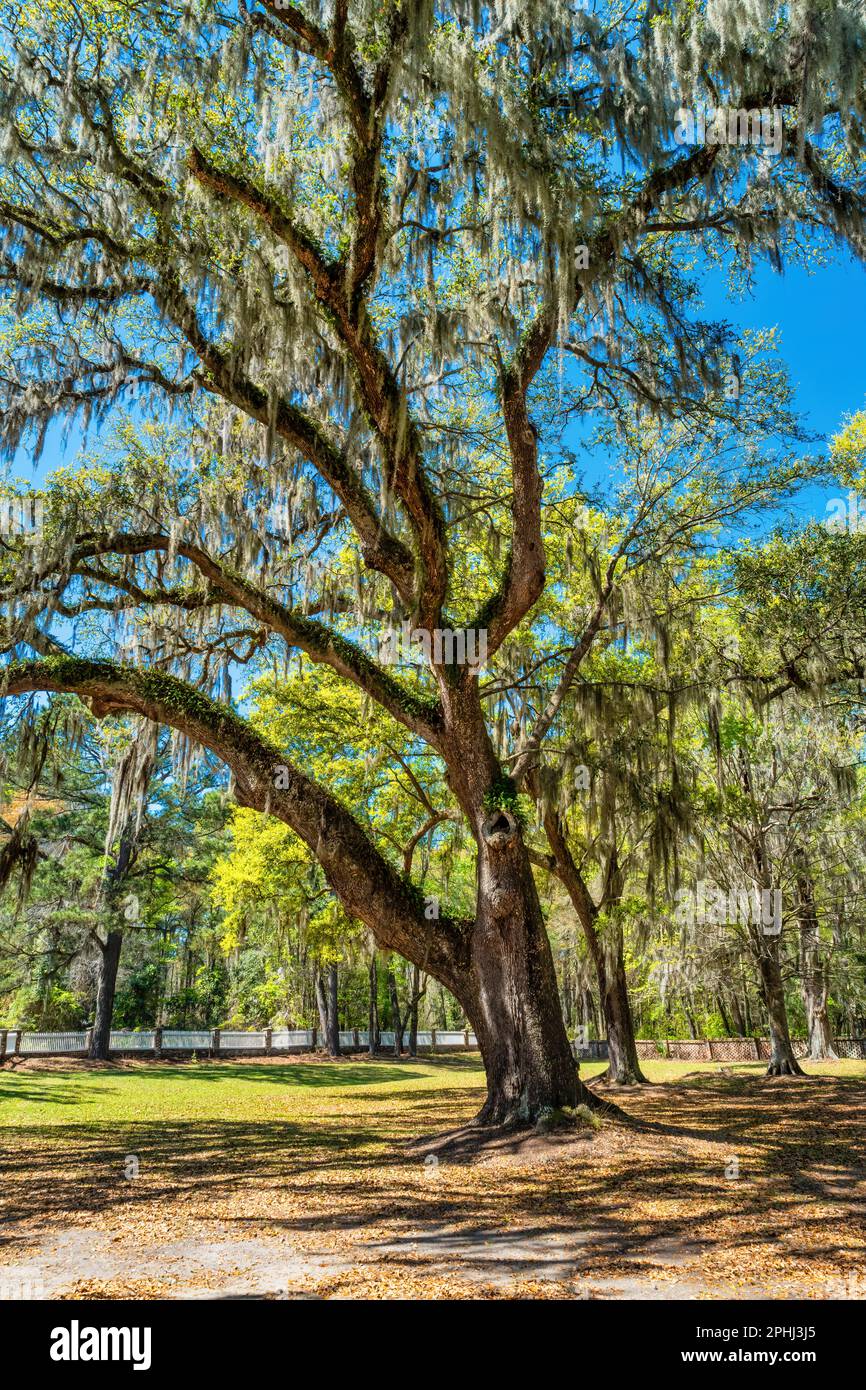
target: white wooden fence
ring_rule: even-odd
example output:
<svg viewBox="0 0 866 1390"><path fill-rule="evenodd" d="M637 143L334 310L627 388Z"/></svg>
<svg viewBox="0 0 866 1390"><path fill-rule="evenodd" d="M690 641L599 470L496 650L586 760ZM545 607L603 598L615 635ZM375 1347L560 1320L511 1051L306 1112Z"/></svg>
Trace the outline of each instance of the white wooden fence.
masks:
<svg viewBox="0 0 866 1390"><path fill-rule="evenodd" d="M165 1028L135 1031L113 1030L110 1036L111 1053L157 1055L198 1052L209 1054L255 1053L264 1055L315 1052L320 1044L319 1031L315 1029L302 1030L270 1029L258 1031L226 1030L181 1030ZM89 1031L67 1032L30 1032L19 1029L0 1029L0 1056L88 1055L91 1035ZM472 1032L452 1030L429 1030L417 1032L418 1051L440 1052L478 1049L476 1037ZM369 1051L369 1032L361 1030L340 1031L340 1048L347 1052ZM379 1033L379 1051L394 1051L395 1032L386 1030ZM403 1038L404 1051L408 1044L408 1029Z"/></svg>
<svg viewBox="0 0 866 1390"><path fill-rule="evenodd" d="M654 1060L664 1057L672 1060L695 1061L705 1060L728 1061L770 1060L771 1044L768 1038L750 1036L718 1039L654 1040L636 1040L637 1055L640 1059ZM866 1060L866 1039L834 1036L832 1045L839 1059ZM808 1041L792 1037L791 1042L795 1058L807 1059L809 1054Z"/></svg>
<svg viewBox="0 0 866 1390"><path fill-rule="evenodd" d="M134 1031L116 1030L111 1032L110 1051L122 1055L146 1054L156 1056L175 1053L234 1054L252 1053L264 1055L317 1052L321 1040L317 1029L219 1030L179 1030L166 1028ZM730 1061L765 1060L770 1056L769 1039L747 1038L668 1040L637 1040L637 1055L643 1059L666 1057L672 1059ZM0 1060L13 1055L28 1056L88 1055L90 1035L87 1031L49 1033L0 1028ZM454 1030L425 1030L417 1032L417 1050L431 1053L477 1050L477 1040L473 1032ZM607 1040L584 1040L573 1045L576 1058L583 1061L608 1060ZM836 1037L833 1045L839 1057L866 1060L866 1039ZM369 1051L369 1033L364 1030L341 1030L340 1049L348 1053ZM379 1033L379 1051L393 1052L395 1032L384 1030ZM809 1049L803 1040L793 1039L795 1056L806 1057ZM408 1031L404 1032L404 1050L408 1049Z"/></svg>

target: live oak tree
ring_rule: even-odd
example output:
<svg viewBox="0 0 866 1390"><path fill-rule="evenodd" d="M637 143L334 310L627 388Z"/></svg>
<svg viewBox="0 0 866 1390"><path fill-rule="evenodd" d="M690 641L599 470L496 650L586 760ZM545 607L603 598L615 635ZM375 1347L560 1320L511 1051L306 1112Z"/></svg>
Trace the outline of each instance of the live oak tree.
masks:
<svg viewBox="0 0 866 1390"><path fill-rule="evenodd" d="M578 1080L566 1037L518 799L530 782L553 719L546 707L504 760L493 740L476 668L434 634L482 639L492 663L545 592L544 457L531 411L539 385L560 370L580 370L595 408L615 413L628 393L659 416L701 419L739 376L722 327L693 322L680 259L700 236L716 257L798 254L800 234L826 228L862 251L863 20L857 3L649 5L637 13L604 5L593 15L557 0L491 6L340 0L325 4L34 0L0 7L2 278L8 293L2 392L9 449L65 417L100 417L127 396L142 410L166 401L211 427L221 401L219 467L205 441L190 461L167 454L126 478L65 479L38 545L10 545L4 564L8 695L74 690L101 716L133 711L209 748L230 767L239 803L282 818L311 848L348 916L449 987L478 1034L489 1081L484 1121L518 1120L590 1097ZM439 758L476 847L477 898L472 918L425 917L422 895L328 787L292 764L239 715L231 695L231 666L271 643L295 647L365 693ZM677 109L707 105L783 111L786 135L777 159L747 144L676 145ZM380 661L377 636L406 622L425 660ZM584 659L586 626L578 623L559 688L565 696ZM269 525L267 502L280 494L288 524Z"/></svg>

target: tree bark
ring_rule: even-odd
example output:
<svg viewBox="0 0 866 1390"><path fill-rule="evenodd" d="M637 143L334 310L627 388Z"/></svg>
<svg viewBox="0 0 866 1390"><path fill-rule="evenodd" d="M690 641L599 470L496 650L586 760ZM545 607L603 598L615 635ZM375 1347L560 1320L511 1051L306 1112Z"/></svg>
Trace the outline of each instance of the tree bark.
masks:
<svg viewBox="0 0 866 1390"><path fill-rule="evenodd" d="M747 1028L736 990L732 990L730 997L731 1016L736 1035L741 1037L748 1036L749 1031Z"/></svg>
<svg viewBox="0 0 866 1390"><path fill-rule="evenodd" d="M639 1063L630 999L628 992L621 932L615 932L609 959L605 953L605 943L594 930L596 949L594 954L608 1045L608 1068L602 1078L607 1084L620 1085L647 1084Z"/></svg>
<svg viewBox="0 0 866 1390"><path fill-rule="evenodd" d="M729 1019L722 994L719 992L716 996L716 1001L723 1027L727 1036L731 1036L732 1030L730 1019Z"/></svg>
<svg viewBox="0 0 866 1390"><path fill-rule="evenodd" d="M317 968L315 980L315 993L319 1022L319 1030L320 1046L326 1047L329 1041L328 1006L324 980L321 970Z"/></svg>
<svg viewBox="0 0 866 1390"><path fill-rule="evenodd" d="M588 984L582 989L582 1022L593 1031L596 1036L600 1036L602 1031L599 1015L594 996Z"/></svg>
<svg viewBox="0 0 866 1390"><path fill-rule="evenodd" d="M96 1060L108 1060L110 1053L110 1038L117 981L123 938L123 933L119 931L109 931L105 942L100 941L100 973L96 1001L95 1018L89 1053L90 1058Z"/></svg>
<svg viewBox="0 0 866 1390"><path fill-rule="evenodd" d="M330 965L326 977L320 969L316 973L316 998L319 1015L322 1040L330 1056L335 1058L341 1055L339 1036L339 1022L337 1010L337 965Z"/></svg>
<svg viewBox="0 0 866 1390"><path fill-rule="evenodd" d="M609 1066L601 1079L609 1084L622 1085L646 1084L637 1056L634 1026L626 978L622 930L613 927L602 937L597 926L599 910L573 858L560 817L552 809L544 813L544 827L553 855L554 870L566 889L584 933L598 980L600 1005L608 1043ZM615 901L620 873L613 854L608 865L607 902Z"/></svg>
<svg viewBox="0 0 866 1390"><path fill-rule="evenodd" d="M110 1052L110 1037L123 937L118 901L121 886L129 870L133 858L134 840L127 826L121 836L115 863L107 872L105 884L100 894L99 910L107 922L116 924L108 929L105 941L96 936L100 951L100 970L96 1001L94 1025L89 1052L90 1059L108 1060Z"/></svg>
<svg viewBox="0 0 866 1390"><path fill-rule="evenodd" d="M745 1025L745 1036L752 1037L754 1033L750 999L748 988L744 979L743 990L743 1010Z"/></svg>
<svg viewBox="0 0 866 1390"><path fill-rule="evenodd" d="M480 840L477 865L478 915L472 936L470 993L462 1001L477 1037L487 1074L488 1096L478 1118L481 1123L515 1125L528 1123L545 1110L585 1104L597 1106L600 1102L580 1081L562 1017L553 959L531 871L516 824L508 811L489 816Z"/></svg>
<svg viewBox="0 0 866 1390"><path fill-rule="evenodd" d="M689 1001L684 995L682 998L683 1009L686 1016L689 1033L690 1038L694 1040L698 1037L698 1032L692 1010Z"/></svg>
<svg viewBox="0 0 866 1390"><path fill-rule="evenodd" d="M448 1021L445 990L440 983L438 990L439 1020L438 1027L443 1031L447 1031L448 1027Z"/></svg>
<svg viewBox="0 0 866 1390"><path fill-rule="evenodd" d="M571 964L566 955L562 965L562 975L561 994L564 1022L567 1030L570 1034L575 1024L575 991L573 986Z"/></svg>

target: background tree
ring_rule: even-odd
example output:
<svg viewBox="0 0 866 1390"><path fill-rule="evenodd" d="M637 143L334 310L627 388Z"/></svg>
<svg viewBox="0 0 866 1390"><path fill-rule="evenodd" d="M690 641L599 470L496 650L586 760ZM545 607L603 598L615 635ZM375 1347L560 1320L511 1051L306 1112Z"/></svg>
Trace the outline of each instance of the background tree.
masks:
<svg viewBox="0 0 866 1390"><path fill-rule="evenodd" d="M46 1029L61 1015L64 1027L78 1027L93 1019L95 1056L106 1056L112 1024L152 1027L165 1007L183 1014L194 968L212 969L213 955L197 958L196 938L205 939L217 919L209 900L208 876L225 817L218 793L202 791L202 783L213 780L213 768L199 769L180 784L174 776L165 736L152 744L154 726L146 726L144 751L136 743L137 730L120 725L100 728L86 711L61 697L37 714L26 733L19 725L6 732L7 767L6 798L23 846L17 867L10 854L10 876L0 916L0 996L8 996L10 1022Z"/></svg>

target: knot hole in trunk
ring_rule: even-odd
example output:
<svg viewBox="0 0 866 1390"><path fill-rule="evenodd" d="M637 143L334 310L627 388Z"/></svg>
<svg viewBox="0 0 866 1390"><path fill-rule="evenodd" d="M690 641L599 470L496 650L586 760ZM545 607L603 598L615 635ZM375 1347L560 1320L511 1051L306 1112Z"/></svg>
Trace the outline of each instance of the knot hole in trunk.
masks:
<svg viewBox="0 0 866 1390"><path fill-rule="evenodd" d="M485 820L482 827L482 835L486 844L493 848L503 847L517 836L517 824L515 819L509 811L499 808L491 813Z"/></svg>

